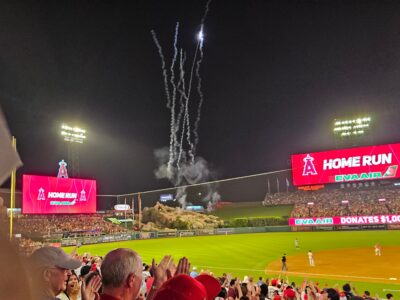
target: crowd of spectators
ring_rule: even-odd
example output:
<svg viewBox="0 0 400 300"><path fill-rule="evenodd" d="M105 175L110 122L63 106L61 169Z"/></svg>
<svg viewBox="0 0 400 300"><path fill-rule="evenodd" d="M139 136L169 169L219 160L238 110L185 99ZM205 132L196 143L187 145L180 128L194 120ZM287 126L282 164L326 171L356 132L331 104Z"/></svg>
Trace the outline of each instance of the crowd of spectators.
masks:
<svg viewBox="0 0 400 300"><path fill-rule="evenodd" d="M299 191L287 193L267 194L263 202L264 205L285 205L289 204L294 206L290 217L312 217L335 216L357 216L370 215L393 214L400 214L400 188L376 188L374 189L359 190L339 189L333 189L314 191Z"/></svg>
<svg viewBox="0 0 400 300"><path fill-rule="evenodd" d="M195 267L191 268L188 259L183 257L176 266L171 256L165 256L158 265L154 260L150 265L143 264L140 255L133 250L120 248L111 251L104 257L91 255L87 253L80 255L73 253L69 255L59 248L53 247L44 247L35 251L30 258L31 264L39 274L43 274L34 279L38 299L87 300L127 299L144 300L264 300L371 300L381 299L378 294L371 298L370 291L358 292L354 286L348 283L341 286L337 284L333 286L304 279L302 282L294 282L284 275L278 277L254 279L250 276L245 276L242 280L229 274L223 274L219 277L207 271L202 270L198 273ZM394 300L393 295L389 293L385 295L387 300ZM46 275L51 273L51 281Z"/></svg>
<svg viewBox="0 0 400 300"><path fill-rule="evenodd" d="M42 247L43 245L43 243L39 241L35 241L28 238L14 238L13 241L16 245L19 251L23 256L27 256L31 254L36 250Z"/></svg>
<svg viewBox="0 0 400 300"><path fill-rule="evenodd" d="M84 215L22 215L14 221L15 231L25 236L44 236L53 234L85 233L93 235L98 234L105 234L118 233L126 231L122 226L117 225L105 220L101 214L92 214L90 215L86 214Z"/></svg>

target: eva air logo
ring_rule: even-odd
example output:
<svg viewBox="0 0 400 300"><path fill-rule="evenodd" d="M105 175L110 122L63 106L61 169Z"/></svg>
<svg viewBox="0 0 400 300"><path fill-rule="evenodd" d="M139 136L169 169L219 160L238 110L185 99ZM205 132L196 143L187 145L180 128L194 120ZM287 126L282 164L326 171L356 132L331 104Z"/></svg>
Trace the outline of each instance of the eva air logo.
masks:
<svg viewBox="0 0 400 300"><path fill-rule="evenodd" d="M395 177L396 175L397 170L398 166L396 165L392 165L394 166L389 166L385 173L384 173L383 177Z"/></svg>
<svg viewBox="0 0 400 300"><path fill-rule="evenodd" d="M383 178L383 179L396 177L397 169L398 169L398 165L393 165L388 167L384 174L383 175L381 171L375 172L369 172L359 173L347 174L335 175L335 181L337 182L352 181L362 180L377 179Z"/></svg>
<svg viewBox="0 0 400 300"><path fill-rule="evenodd" d="M307 155L303 160L304 161L303 172L302 176L316 175L318 174L315 168L314 163L313 164L314 158L308 154Z"/></svg>

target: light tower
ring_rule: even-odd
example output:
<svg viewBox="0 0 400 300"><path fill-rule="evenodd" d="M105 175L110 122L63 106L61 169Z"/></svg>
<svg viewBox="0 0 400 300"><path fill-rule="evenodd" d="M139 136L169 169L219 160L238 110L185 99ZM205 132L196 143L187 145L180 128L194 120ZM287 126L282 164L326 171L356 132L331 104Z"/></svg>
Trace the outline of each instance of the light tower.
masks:
<svg viewBox="0 0 400 300"><path fill-rule="evenodd" d="M79 144L83 144L86 139L86 130L79 127L72 127L64 123L61 125L61 129L60 133L66 143L67 141L68 159L71 167L72 177L79 176L79 171L80 173L79 166Z"/></svg>
<svg viewBox="0 0 400 300"><path fill-rule="evenodd" d="M363 144L373 144L373 138L372 129L373 121L371 115L360 115L355 117L350 118L346 118L334 119L332 126L332 130L335 140L337 147L348 147L359 146Z"/></svg>

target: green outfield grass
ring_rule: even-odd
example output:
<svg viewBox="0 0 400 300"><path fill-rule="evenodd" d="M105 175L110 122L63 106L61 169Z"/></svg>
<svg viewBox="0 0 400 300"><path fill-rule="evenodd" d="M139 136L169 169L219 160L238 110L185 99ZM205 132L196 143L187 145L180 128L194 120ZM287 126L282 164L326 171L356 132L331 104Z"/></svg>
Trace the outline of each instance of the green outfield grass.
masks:
<svg viewBox="0 0 400 300"><path fill-rule="evenodd" d="M270 206L262 206L261 202L243 202L239 203L234 203L227 205L222 208L215 210L212 214L217 216L224 220L228 220L238 218L246 217L250 218L255 217L265 217L274 216L278 217L285 216L289 216L291 211L293 207L292 205Z"/></svg>
<svg viewBox="0 0 400 300"><path fill-rule="evenodd" d="M91 245L86 245L79 248L79 253L89 252L94 255L104 255L112 249L119 247L125 247L133 249L141 255L144 262L150 263L152 258L160 260L164 254L171 254L177 259L183 256L188 257L193 265L201 269L208 269L218 276L224 272L237 276L251 275L255 277L266 276L264 271L267 264L281 257L284 252L288 255L303 253L312 248L314 252L326 249L366 247L371 247L371 252L374 244L378 242L384 247L390 245L400 245L400 231L353 231L351 232L313 232L291 233L271 233L230 235L144 240L138 240L122 242ZM379 293L381 297L385 294L382 289L400 290L400 285L394 284L369 283L353 281L359 291L369 290L374 293ZM335 283L343 284L345 281L332 280L321 278L313 278L322 284L327 283L331 285ZM297 236L299 240L301 250L294 250L294 240ZM300 281L304 278L290 277L290 280ZM396 299L400 297L399 292L392 292ZM67 252L72 248L66 248ZM271 276L276 274L266 274ZM396 261L392 263L400 263Z"/></svg>

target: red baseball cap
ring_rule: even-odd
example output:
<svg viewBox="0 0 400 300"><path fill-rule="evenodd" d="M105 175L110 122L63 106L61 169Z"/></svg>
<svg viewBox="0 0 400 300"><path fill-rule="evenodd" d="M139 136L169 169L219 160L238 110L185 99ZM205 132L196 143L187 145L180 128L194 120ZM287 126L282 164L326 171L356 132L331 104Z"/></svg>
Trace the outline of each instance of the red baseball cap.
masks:
<svg viewBox="0 0 400 300"><path fill-rule="evenodd" d="M195 278L193 278L185 274L181 274L171 278L164 283L155 295L154 300L213 300L217 296L221 289L221 286L218 280L213 277L209 275L205 274L200 275Z"/></svg>
<svg viewBox="0 0 400 300"><path fill-rule="evenodd" d="M284 295L286 297L291 298L295 298L296 296L295 291L294 293L293 289L289 288L285 290Z"/></svg>

